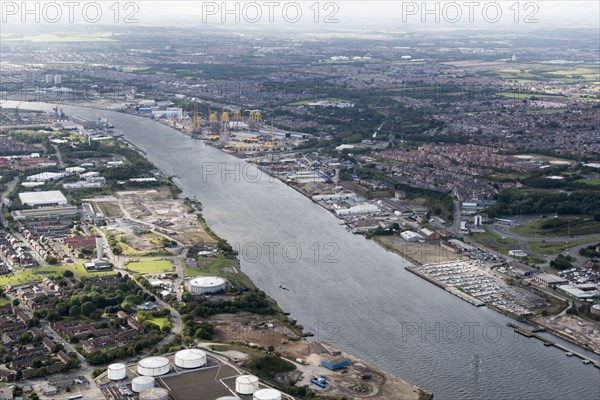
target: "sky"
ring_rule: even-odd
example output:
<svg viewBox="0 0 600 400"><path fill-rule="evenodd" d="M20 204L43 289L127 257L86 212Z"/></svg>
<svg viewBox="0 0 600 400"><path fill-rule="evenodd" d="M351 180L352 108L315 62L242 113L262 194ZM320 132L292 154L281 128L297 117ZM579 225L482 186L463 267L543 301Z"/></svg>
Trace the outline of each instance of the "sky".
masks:
<svg viewBox="0 0 600 400"><path fill-rule="evenodd" d="M448 1L355 0L321 1L316 0L212 1L189 0L169 1L155 0L133 1L94 1L80 0L69 6L67 1L31 1L27 2L3 0L0 8L3 30L32 30L44 26L57 26L71 24L96 26L105 25L149 25L199 27L205 25L230 28L258 27L262 29L288 28L310 30L386 30L397 31L463 28L494 29L498 27L520 30L535 28L586 27L600 29L600 1L572 1L551 0L533 1L499 0L494 1L480 0Z"/></svg>

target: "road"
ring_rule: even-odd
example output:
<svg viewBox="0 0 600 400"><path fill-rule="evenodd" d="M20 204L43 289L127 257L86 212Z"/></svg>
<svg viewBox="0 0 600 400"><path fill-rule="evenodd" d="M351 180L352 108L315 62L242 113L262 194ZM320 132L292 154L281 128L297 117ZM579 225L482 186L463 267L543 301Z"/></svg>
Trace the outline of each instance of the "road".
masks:
<svg viewBox="0 0 600 400"><path fill-rule="evenodd" d="M460 225L461 218L460 199L457 199L459 198L453 200L454 210L453 216L454 215L452 226L449 230L455 235L460 237L461 236L461 232Z"/></svg>
<svg viewBox="0 0 600 400"><path fill-rule="evenodd" d="M597 234L579 235L575 236L547 237L531 237L522 235L511 230L512 227L498 224L492 224L488 226L488 231L500 237L504 237L514 239L518 241L519 248L527 253L527 254L538 257L545 258L552 255L552 254L539 253L531 251L529 248L529 243L536 242L546 242L555 243L585 239L598 239L600 242L600 236ZM577 261L583 263L588 259L579 255L579 250L590 245L590 243L573 246L561 253L575 257Z"/></svg>
<svg viewBox="0 0 600 400"><path fill-rule="evenodd" d="M60 150L57 145L52 145L56 153L57 158L60 168L65 168L65 164L62 157Z"/></svg>
<svg viewBox="0 0 600 400"><path fill-rule="evenodd" d="M170 333L160 342L155 347L161 347L166 344L167 344L173 339L175 335L181 334L183 329L183 325L180 314L174 307L155 296L155 294L146 289L135 277L131 272L125 269L126 257L115 256L112 252L109 246L105 246L104 253L113 264L115 266L115 270L120 271L123 275L127 275L132 279L142 288L144 292L156 297L156 303L159 307L166 308L171 312L173 325ZM108 243L104 234L101 229L96 229L103 238L104 242ZM181 266L181 257L185 257L182 255L176 257L174 261L178 259L180 263L175 262L176 268L178 264ZM182 269L177 273L181 282L183 278L183 270ZM175 284L174 287L178 287Z"/></svg>
<svg viewBox="0 0 600 400"><path fill-rule="evenodd" d="M492 224L488 226L489 231L494 234L499 236L503 236L525 242L561 242L567 240L573 240L593 238L600 238L599 234L592 234L572 236L563 236L547 237L539 236L541 237L533 236L535 237L525 236L517 233L511 230L511 227L509 226L497 224Z"/></svg>

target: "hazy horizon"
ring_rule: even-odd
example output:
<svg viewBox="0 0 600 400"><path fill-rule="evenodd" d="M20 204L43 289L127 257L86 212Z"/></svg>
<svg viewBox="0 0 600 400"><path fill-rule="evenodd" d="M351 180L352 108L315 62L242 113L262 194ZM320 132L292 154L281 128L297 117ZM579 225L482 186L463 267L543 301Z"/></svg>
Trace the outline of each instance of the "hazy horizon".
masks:
<svg viewBox="0 0 600 400"><path fill-rule="evenodd" d="M52 29L84 28L88 26L94 29L148 27L164 27L257 30L267 31L275 29L282 30L323 31L391 31L395 32L441 30L501 30L508 29L516 31L556 28L598 28L600 21L600 3L593 1L556 1L518 2L518 13L512 1L481 1L477 2L457 1L391 1L379 0L366 2L347 0L331 2L285 1L270 2L266 1L152 1L147 0L134 2L95 2L101 7L97 9L91 6L94 2L82 1L71 10L62 2L29 2L25 9L22 2L2 2L2 34L43 32ZM112 4L118 4L121 9L116 12Z"/></svg>

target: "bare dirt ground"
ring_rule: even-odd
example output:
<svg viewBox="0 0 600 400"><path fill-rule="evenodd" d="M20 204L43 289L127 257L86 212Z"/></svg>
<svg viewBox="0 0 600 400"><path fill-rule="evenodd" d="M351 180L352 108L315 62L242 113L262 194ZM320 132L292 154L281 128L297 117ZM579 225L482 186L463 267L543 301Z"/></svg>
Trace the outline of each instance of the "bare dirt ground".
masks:
<svg viewBox="0 0 600 400"><path fill-rule="evenodd" d="M405 257L418 263L422 264L445 263L460 260L460 256L445 249L436 244L420 243L410 243L398 236L378 236L374 239L379 242L385 247L396 252Z"/></svg>
<svg viewBox="0 0 600 400"><path fill-rule="evenodd" d="M600 354L600 322L595 322L589 321L574 315L565 314L557 317L541 317L536 319L536 322L555 330L560 331L563 335L571 337L575 342L588 344L593 351Z"/></svg>
<svg viewBox="0 0 600 400"><path fill-rule="evenodd" d="M337 371L331 371L321 366L322 361L332 358L332 352L339 351L328 344L315 342L309 342L296 336L292 331L273 318L250 315L245 316L223 314L212 317L211 321L215 327L215 340L224 343L241 342L253 346L267 348L272 345L276 351L294 362L299 372L299 379L297 385L306 385L319 393L339 397L344 396L352 398L414 400L418 399L419 389L405 381L353 357L348 354L341 352L342 356L350 360L350 366ZM244 360L243 353L250 355L256 350L246 349L241 346L234 349L229 348L223 354L235 355L235 359ZM329 383L324 390L309 382L312 377L318 377L322 374L326 374Z"/></svg>

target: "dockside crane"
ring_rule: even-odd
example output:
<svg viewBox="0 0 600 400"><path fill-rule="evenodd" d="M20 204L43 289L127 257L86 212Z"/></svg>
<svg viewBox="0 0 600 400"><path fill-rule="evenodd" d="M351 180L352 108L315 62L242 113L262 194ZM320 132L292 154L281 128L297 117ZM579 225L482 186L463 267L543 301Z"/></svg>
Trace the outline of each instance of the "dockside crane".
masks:
<svg viewBox="0 0 600 400"><path fill-rule="evenodd" d="M197 98L194 98L194 105L193 122L192 137L196 137L202 134L201 129L198 102Z"/></svg>

